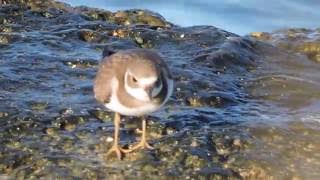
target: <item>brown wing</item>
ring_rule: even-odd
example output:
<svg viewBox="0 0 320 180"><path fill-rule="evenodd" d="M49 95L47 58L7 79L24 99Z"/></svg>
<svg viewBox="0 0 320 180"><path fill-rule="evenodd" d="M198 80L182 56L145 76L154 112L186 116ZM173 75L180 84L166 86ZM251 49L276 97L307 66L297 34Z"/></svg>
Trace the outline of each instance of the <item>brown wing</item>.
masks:
<svg viewBox="0 0 320 180"><path fill-rule="evenodd" d="M114 75L112 64L111 57L105 57L101 62L98 69L94 83L94 91L95 97L99 103L107 103L110 101L111 93L112 88L111 81Z"/></svg>

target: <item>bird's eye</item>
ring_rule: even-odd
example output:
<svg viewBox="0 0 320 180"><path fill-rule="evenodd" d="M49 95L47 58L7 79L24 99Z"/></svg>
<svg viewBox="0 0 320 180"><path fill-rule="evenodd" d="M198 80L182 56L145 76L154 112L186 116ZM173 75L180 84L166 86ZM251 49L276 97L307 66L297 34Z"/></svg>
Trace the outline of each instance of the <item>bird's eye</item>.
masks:
<svg viewBox="0 0 320 180"><path fill-rule="evenodd" d="M137 83L137 79L136 78L132 76L132 81L135 83Z"/></svg>

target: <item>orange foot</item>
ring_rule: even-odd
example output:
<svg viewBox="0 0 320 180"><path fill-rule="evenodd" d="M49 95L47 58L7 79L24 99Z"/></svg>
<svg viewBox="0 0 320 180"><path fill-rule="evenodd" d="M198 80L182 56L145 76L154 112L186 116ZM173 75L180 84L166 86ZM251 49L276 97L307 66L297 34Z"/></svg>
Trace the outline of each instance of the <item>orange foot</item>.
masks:
<svg viewBox="0 0 320 180"><path fill-rule="evenodd" d="M110 156L110 153L111 155L114 151L116 154L118 159L121 160L123 158L123 154L128 153L127 150L121 148L117 145L113 145L108 151L105 156L106 157Z"/></svg>

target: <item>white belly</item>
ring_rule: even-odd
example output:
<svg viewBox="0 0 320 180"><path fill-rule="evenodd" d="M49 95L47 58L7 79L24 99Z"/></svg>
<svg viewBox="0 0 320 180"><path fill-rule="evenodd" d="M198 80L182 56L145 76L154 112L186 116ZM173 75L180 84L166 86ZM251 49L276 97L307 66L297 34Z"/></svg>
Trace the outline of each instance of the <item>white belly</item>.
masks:
<svg viewBox="0 0 320 180"><path fill-rule="evenodd" d="M119 102L117 97L115 96L113 97L111 97L111 99L110 103L106 104L105 103L105 108L106 107L111 110L119 113L123 115L134 116L139 116L151 113L155 111L161 107L159 105L147 104L146 105L135 108L133 108L127 107L123 105Z"/></svg>

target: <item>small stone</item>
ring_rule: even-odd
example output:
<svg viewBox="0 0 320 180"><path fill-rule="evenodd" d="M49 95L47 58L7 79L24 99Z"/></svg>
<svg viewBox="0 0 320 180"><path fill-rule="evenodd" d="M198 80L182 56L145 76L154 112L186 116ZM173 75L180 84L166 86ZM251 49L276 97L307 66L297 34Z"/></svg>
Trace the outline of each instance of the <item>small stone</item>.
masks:
<svg viewBox="0 0 320 180"><path fill-rule="evenodd" d="M252 32L250 35L255 38L263 40L267 40L271 38L270 34L265 32Z"/></svg>
<svg viewBox="0 0 320 180"><path fill-rule="evenodd" d="M101 35L99 35L101 34L97 32L89 29L84 29L80 30L78 34L79 34L79 38L84 41L89 42L96 42L102 39Z"/></svg>
<svg viewBox="0 0 320 180"><path fill-rule="evenodd" d="M241 145L241 140L237 138L238 139L234 139L233 141L233 145L236 146L240 147Z"/></svg>
<svg viewBox="0 0 320 180"><path fill-rule="evenodd" d="M192 147L198 147L199 145L199 143L194 139L193 139L190 145Z"/></svg>
<svg viewBox="0 0 320 180"><path fill-rule="evenodd" d="M104 111L100 109L96 109L94 110L90 110L89 113L96 118L103 121L104 122L108 122L112 121L113 117L112 118L112 113L105 111Z"/></svg>
<svg viewBox="0 0 320 180"><path fill-rule="evenodd" d="M3 27L0 27L0 32L2 32L7 33L12 32L12 28L10 27L5 27L7 26Z"/></svg>
<svg viewBox="0 0 320 180"><path fill-rule="evenodd" d="M55 16L49 12L45 11L46 12L42 12L41 15L44 17L48 18L52 18Z"/></svg>
<svg viewBox="0 0 320 180"><path fill-rule="evenodd" d="M0 118L7 117L9 114L6 112L0 112Z"/></svg>
<svg viewBox="0 0 320 180"><path fill-rule="evenodd" d="M73 131L76 127L76 125L75 124L67 123L64 125L64 129L68 131Z"/></svg>
<svg viewBox="0 0 320 180"><path fill-rule="evenodd" d="M194 169L198 168L202 168L206 163L205 160L204 160L201 158L195 155L192 155L190 154L186 157L185 162L186 167L190 167Z"/></svg>
<svg viewBox="0 0 320 180"><path fill-rule="evenodd" d="M167 127L166 129L166 133L167 135L171 135L175 133L177 131L175 129L171 127Z"/></svg>
<svg viewBox="0 0 320 180"><path fill-rule="evenodd" d="M46 129L46 134L50 135L48 136L53 136L57 134L57 130L54 128L51 127Z"/></svg>
<svg viewBox="0 0 320 180"><path fill-rule="evenodd" d="M119 11L115 13L114 16L114 17L119 18L128 18L128 13L127 13L123 11Z"/></svg>
<svg viewBox="0 0 320 180"><path fill-rule="evenodd" d="M106 139L106 142L113 142L114 138L113 140L113 137L108 136Z"/></svg>
<svg viewBox="0 0 320 180"><path fill-rule="evenodd" d="M32 110L41 111L46 109L48 105L48 103L46 102L33 102L31 106Z"/></svg>
<svg viewBox="0 0 320 180"><path fill-rule="evenodd" d="M136 36L135 39L138 44L143 44L144 41L143 40L141 37Z"/></svg>
<svg viewBox="0 0 320 180"><path fill-rule="evenodd" d="M68 140L64 142L63 145L63 150L66 152L71 152L73 149L73 144L71 140Z"/></svg>
<svg viewBox="0 0 320 180"><path fill-rule="evenodd" d="M0 44L4 45L9 43L9 40L7 36L1 35L0 36Z"/></svg>
<svg viewBox="0 0 320 180"><path fill-rule="evenodd" d="M64 116L68 115L72 115L74 113L72 109L73 108L67 108L62 110L61 109L60 114Z"/></svg>
<svg viewBox="0 0 320 180"><path fill-rule="evenodd" d="M201 107L202 105L201 101L200 103L200 98L193 96L194 97L190 97L187 99L187 103L191 106L196 107Z"/></svg>

